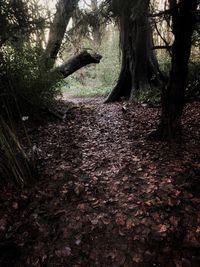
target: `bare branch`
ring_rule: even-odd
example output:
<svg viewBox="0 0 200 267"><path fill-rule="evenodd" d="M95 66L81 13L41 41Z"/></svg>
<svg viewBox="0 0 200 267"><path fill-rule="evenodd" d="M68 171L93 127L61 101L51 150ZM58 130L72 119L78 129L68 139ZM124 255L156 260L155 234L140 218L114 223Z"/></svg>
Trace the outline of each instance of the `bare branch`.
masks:
<svg viewBox="0 0 200 267"><path fill-rule="evenodd" d="M180 6L181 2L177 4L171 8L167 9L168 10L161 11L157 13L153 14L149 14L149 17L158 17L166 15L171 15L174 10L175 10Z"/></svg>
<svg viewBox="0 0 200 267"><path fill-rule="evenodd" d="M164 43L166 48L169 53L170 56L172 56L171 49L169 44L164 37L163 37L158 28L156 22L155 23L155 28L157 33L160 37Z"/></svg>

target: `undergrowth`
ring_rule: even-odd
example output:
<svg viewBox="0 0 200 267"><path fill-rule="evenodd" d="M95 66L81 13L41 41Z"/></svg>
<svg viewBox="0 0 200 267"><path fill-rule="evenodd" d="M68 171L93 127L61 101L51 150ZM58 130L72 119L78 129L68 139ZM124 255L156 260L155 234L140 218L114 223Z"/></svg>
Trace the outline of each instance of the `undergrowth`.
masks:
<svg viewBox="0 0 200 267"><path fill-rule="evenodd" d="M31 172L31 168L30 161L27 156L18 139L15 133L14 132L8 125L2 117L0 117L0 174L1 180L0 178L0 183L11 182L21 186L28 183L29 181L33 179Z"/></svg>

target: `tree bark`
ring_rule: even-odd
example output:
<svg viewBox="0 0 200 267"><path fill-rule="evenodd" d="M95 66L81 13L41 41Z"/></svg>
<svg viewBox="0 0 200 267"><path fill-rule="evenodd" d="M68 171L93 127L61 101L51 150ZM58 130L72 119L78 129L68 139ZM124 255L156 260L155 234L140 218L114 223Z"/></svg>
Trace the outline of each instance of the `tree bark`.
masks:
<svg viewBox="0 0 200 267"><path fill-rule="evenodd" d="M161 121L156 134L158 135L158 137L165 140L178 139L181 137L182 131L181 118L185 102L185 92L187 84L188 67L188 63L190 55L191 49L191 42L192 36L195 26L196 20L195 15L195 11L197 7L197 0L182 0L177 8L172 12L173 31L175 39L173 44L172 51L172 58L170 75L169 80L167 87L163 90L162 97L162 108Z"/></svg>
<svg viewBox="0 0 200 267"><path fill-rule="evenodd" d="M53 70L53 72L61 73L63 78L65 78L67 77L81 68L89 64L93 64L92 63L96 64L100 63L100 61L102 57L101 55L95 53L93 54L88 53L87 51L84 51L79 54L72 57L61 65Z"/></svg>
<svg viewBox="0 0 200 267"><path fill-rule="evenodd" d="M56 60L58 52L59 52L66 30L67 26L72 15L78 3L78 0L59 0L56 6L56 13L55 13L53 21L50 27L49 37L46 49L45 48L44 59L44 64L47 69L52 69Z"/></svg>
<svg viewBox="0 0 200 267"><path fill-rule="evenodd" d="M52 23L50 29L49 37L45 51L43 57L44 68L47 70L51 70L51 72L56 73L61 73L63 78L67 77L79 69L89 64L96 63L100 63L102 56L96 53L91 54L86 51L84 51L79 54L74 56L68 60L59 67L53 68L65 34L67 26L72 15L78 4L78 0L59 0L56 7L56 12Z"/></svg>
<svg viewBox="0 0 200 267"><path fill-rule="evenodd" d="M161 86L162 82L161 73L160 73L157 60L153 50L153 45L152 34L150 24L148 18L148 9L149 1L137 1L140 6L140 10L134 10L134 3L130 1L130 4L125 6L122 10L119 16L120 28L120 41L122 53L122 61L121 70L118 81L116 85L108 97L106 102L110 102L117 101L124 97L129 100L133 100L142 92L146 92L152 90L156 87Z"/></svg>

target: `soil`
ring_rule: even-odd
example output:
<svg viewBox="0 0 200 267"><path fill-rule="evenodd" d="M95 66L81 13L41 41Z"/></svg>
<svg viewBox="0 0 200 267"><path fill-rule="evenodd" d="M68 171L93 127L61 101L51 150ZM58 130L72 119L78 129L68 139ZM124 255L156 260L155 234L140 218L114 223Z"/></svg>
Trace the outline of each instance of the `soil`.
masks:
<svg viewBox="0 0 200 267"><path fill-rule="evenodd" d="M145 105L120 103L112 104L103 104L103 98L91 98L89 99L71 99L73 106L66 113L63 121L48 117L41 123L28 126L28 131L34 150L38 175L37 180L20 189L12 185L3 186L0 190L0 266L5 267L19 266L76 267L91 267L95 266L110 267L124 266L131 267L174 267L193 267L200 266L200 191L199 183L200 175L200 102L187 104L183 118L184 133L182 142L178 144L153 141L147 137L158 125L160 108L151 108ZM29 148L24 140L27 153L30 153Z"/></svg>

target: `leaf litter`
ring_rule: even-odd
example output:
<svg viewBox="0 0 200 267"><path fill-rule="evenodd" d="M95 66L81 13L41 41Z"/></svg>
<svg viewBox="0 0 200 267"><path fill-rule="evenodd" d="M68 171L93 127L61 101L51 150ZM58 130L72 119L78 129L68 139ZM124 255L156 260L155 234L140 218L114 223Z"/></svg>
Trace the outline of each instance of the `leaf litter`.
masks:
<svg viewBox="0 0 200 267"><path fill-rule="evenodd" d="M126 266L142 267L161 266L171 267L200 266L200 191L199 187L200 171L200 137L199 116L200 104L196 102L186 106L183 122L184 130L183 142L179 144L170 144L152 141L147 138L148 134L158 123L160 110L143 105L129 104L124 107L123 103L104 105L102 98L76 100L77 108L69 110L63 122L50 118L39 125L35 125L35 130L29 133L37 155L38 170L40 177L36 182L19 190L11 185L2 187L0 193L0 266L75 266L103 266L107 267Z"/></svg>

